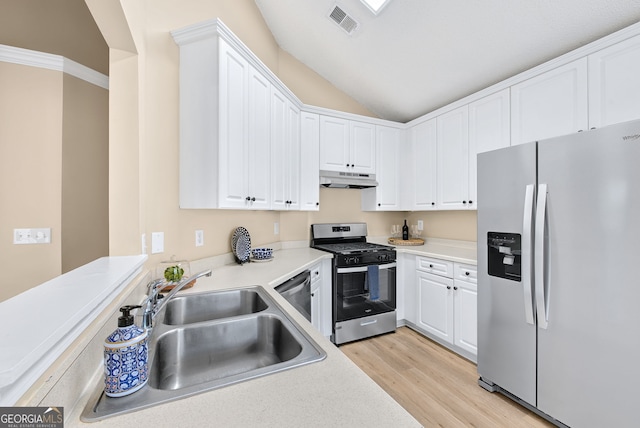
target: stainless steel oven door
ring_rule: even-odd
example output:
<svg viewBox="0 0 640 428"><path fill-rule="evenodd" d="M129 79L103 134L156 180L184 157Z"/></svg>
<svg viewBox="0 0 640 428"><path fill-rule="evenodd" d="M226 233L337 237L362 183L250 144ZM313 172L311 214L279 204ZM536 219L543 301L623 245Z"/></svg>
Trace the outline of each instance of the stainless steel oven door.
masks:
<svg viewBox="0 0 640 428"><path fill-rule="evenodd" d="M396 262L353 267L337 267L334 285L334 323L347 320L355 319L396 310Z"/></svg>

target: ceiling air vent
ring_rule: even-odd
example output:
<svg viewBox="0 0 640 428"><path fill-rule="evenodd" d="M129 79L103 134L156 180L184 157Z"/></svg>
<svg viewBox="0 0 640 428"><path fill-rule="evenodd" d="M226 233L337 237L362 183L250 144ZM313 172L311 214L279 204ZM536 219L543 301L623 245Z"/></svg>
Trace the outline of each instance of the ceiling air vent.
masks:
<svg viewBox="0 0 640 428"><path fill-rule="evenodd" d="M357 21L356 21L338 6L336 5L332 10L328 16L345 31L349 34L351 34L357 29L359 25Z"/></svg>

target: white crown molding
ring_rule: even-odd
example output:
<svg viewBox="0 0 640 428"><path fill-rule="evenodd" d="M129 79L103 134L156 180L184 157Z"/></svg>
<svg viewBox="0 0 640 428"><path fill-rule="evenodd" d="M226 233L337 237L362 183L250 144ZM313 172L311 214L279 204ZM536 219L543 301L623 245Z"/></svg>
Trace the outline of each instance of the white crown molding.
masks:
<svg viewBox="0 0 640 428"><path fill-rule="evenodd" d="M83 65L62 56L5 45L0 45L0 61L17 64L59 71L70 75L107 90L109 89L109 77Z"/></svg>

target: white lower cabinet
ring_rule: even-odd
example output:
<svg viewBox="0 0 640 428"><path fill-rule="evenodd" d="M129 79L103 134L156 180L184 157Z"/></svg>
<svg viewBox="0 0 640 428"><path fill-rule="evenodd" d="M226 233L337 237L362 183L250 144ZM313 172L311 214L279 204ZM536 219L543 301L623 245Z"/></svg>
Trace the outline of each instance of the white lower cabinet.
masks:
<svg viewBox="0 0 640 428"><path fill-rule="evenodd" d="M326 337L329 338L331 335L331 278L331 262L326 260L310 269L311 281L311 324Z"/></svg>
<svg viewBox="0 0 640 428"><path fill-rule="evenodd" d="M454 304L454 344L459 347L477 356L477 266L458 264L454 264Z"/></svg>
<svg viewBox="0 0 640 428"><path fill-rule="evenodd" d="M477 300L476 267L443 260L417 256L415 264L415 288L409 286L405 288L405 301L407 305L405 309L406 319L410 325L414 325L422 333L468 358L475 361L477 353ZM407 306L412 304L415 308L415 312ZM411 303L410 293L414 299Z"/></svg>

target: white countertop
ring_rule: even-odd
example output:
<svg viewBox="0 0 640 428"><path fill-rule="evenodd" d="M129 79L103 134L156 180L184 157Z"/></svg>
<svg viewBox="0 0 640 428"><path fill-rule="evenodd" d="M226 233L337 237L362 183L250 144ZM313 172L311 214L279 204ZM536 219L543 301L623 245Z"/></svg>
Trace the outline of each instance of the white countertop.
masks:
<svg viewBox="0 0 640 428"><path fill-rule="evenodd" d="M101 374L92 379L83 379L92 385L71 414L66 417L65 426L131 426L140 427L213 426L236 427L312 427L341 426L358 427L421 426L418 422L315 328L272 288L298 273L332 256L328 253L308 248L297 248L274 251L274 261L263 263L250 263L243 265L228 265L216 268L210 278L200 278L193 288L181 292L190 293L261 284L292 317L328 354L325 360L240 383L147 409L89 424L80 421L79 417L89 397L101 380ZM192 263L192 272L199 272L202 263Z"/></svg>
<svg viewBox="0 0 640 428"><path fill-rule="evenodd" d="M426 244L417 246L403 246L401 245L395 246L397 253L403 253L436 258L461 263L477 265L477 242L467 241L449 240L433 238L424 238ZM389 245L387 237L375 237L368 240L373 243Z"/></svg>

